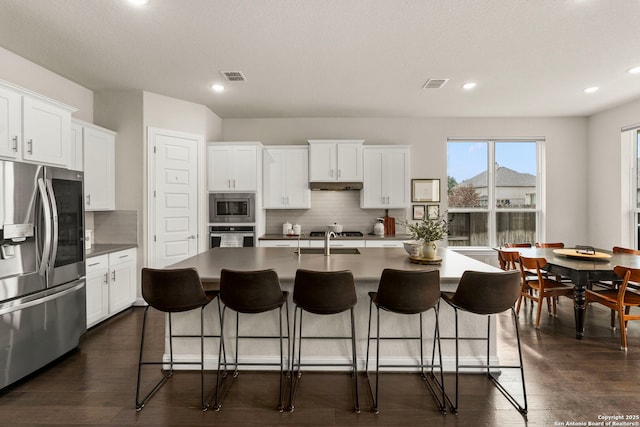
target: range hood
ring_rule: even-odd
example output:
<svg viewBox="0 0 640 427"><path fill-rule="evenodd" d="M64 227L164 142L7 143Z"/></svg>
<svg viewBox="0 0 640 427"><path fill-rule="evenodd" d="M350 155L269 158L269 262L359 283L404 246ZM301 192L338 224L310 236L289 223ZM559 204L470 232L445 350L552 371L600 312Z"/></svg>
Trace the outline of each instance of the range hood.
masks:
<svg viewBox="0 0 640 427"><path fill-rule="evenodd" d="M353 190L360 191L363 187L363 182L310 182L309 185L310 190L317 191L348 191Z"/></svg>

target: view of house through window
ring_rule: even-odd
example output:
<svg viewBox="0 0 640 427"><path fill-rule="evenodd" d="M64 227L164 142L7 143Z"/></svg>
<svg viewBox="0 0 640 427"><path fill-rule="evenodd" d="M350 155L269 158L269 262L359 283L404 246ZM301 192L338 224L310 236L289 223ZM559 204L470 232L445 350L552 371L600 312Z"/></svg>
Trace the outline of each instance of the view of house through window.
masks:
<svg viewBox="0 0 640 427"><path fill-rule="evenodd" d="M448 240L450 246L499 246L509 242L519 243L536 241L539 188L537 173L538 167L538 143L534 141L450 141L448 143L448 215L450 223Z"/></svg>

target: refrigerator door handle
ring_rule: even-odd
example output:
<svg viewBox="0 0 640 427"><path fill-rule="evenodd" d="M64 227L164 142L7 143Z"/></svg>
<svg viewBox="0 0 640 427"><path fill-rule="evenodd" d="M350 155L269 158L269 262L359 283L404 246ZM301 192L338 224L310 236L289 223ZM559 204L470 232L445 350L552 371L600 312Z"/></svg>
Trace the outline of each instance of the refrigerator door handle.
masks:
<svg viewBox="0 0 640 427"><path fill-rule="evenodd" d="M52 226L51 241L51 252L49 258L49 267L52 271L55 266L55 262L57 254L58 245L59 241L58 232L58 216L57 203L54 192L52 187L51 180L48 179L45 181L48 192L51 209Z"/></svg>
<svg viewBox="0 0 640 427"><path fill-rule="evenodd" d="M51 247L51 233L52 225L51 208L49 203L43 178L38 178L38 187L42 203L42 208L44 211L44 216L43 220L45 229L44 236L44 244L40 261L39 274L43 276L48 267L50 261Z"/></svg>

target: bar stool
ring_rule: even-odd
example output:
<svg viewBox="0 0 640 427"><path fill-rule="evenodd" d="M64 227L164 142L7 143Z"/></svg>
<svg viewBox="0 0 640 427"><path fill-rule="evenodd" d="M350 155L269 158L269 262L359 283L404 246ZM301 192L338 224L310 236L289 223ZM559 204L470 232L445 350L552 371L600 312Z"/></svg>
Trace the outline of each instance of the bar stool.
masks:
<svg viewBox="0 0 640 427"><path fill-rule="evenodd" d="M253 271L238 271L222 269L220 279L220 299L224 305L221 316L221 329L220 352L223 352L225 313L228 308L236 312L235 362L219 361L216 384L214 409L219 412L224 399L237 375L239 366L280 366L280 387L278 405L278 410L283 411L285 353L282 340L287 339L287 357L289 349L289 341L288 292L281 290L279 279L276 272L272 269ZM279 339L280 349L280 363L252 363L239 361L239 339ZM276 309L279 309L279 335L272 336L260 335L239 335L240 314L255 314L268 312ZM227 375L227 368L230 364L235 368L231 379L226 387L222 389L224 379ZM283 307L285 307L287 333L283 335L282 318ZM224 370L221 374L221 365L224 365Z"/></svg>
<svg viewBox="0 0 640 427"><path fill-rule="evenodd" d="M136 410L140 411L148 401L174 373L173 365L200 365L201 399L202 409L206 408L204 393L204 309L212 300L218 296L218 291L205 291L195 268L175 269L160 269L142 268L141 287L143 299L149 304L144 311L138 367L136 394ZM149 365L166 365L167 361L143 361L144 342L148 311L152 307L157 310L168 314L169 340L169 369L147 395L141 401L139 398L142 366ZM174 335L172 329L172 313L189 311L200 308L200 335ZM174 362L173 357L173 337L188 338L200 338L200 360L196 362ZM205 337L220 337L215 335L208 335Z"/></svg>
<svg viewBox="0 0 640 427"><path fill-rule="evenodd" d="M408 365L380 365L380 340L419 340L420 346L420 363L414 366L420 369L420 375L426 383L437 402L440 411L446 414L446 402L445 398L439 330L438 305L440 297L440 291L439 270L408 271L391 269L384 269L381 276L377 292L369 292L370 300L367 346L365 373L373 402L373 409L375 413L379 413L379 367L400 368L406 368ZM401 337L380 337L380 309L393 313L408 315L419 314L419 336ZM435 319L434 339L431 363L426 366L424 362L423 339L423 313L433 308ZM372 388L368 373L369 349L372 338L371 331L372 306L376 305L376 335L376 344L375 395ZM438 366L434 362L436 343L438 348ZM433 371L435 366L439 367L439 382ZM431 367L430 376L425 375L425 367ZM436 387L442 395L437 396ZM429 382L434 381L435 386Z"/></svg>
<svg viewBox="0 0 640 427"><path fill-rule="evenodd" d="M298 269L295 276L293 296L293 301L295 305L294 314L290 393L290 403L289 410L293 411L295 407L294 401L296 389L301 375L300 367L305 366L350 366L352 370L354 391L354 411L359 413L358 387L355 332L354 307L357 302L354 279L350 270L325 272ZM301 363L301 345L303 339L350 339L352 347L352 360L350 364L339 364ZM351 336L302 336L302 323L304 311L319 315L328 315L342 313L350 310L351 328ZM296 325L298 329L298 354L296 363ZM298 324L298 310L301 314Z"/></svg>
<svg viewBox="0 0 640 427"><path fill-rule="evenodd" d="M521 288L520 277L517 271L510 271L493 273L472 271L465 271L455 293L447 292L441 293L443 299L454 309L455 315L456 378L455 383L455 404L447 397L453 412L457 414L459 397L459 372L461 368L486 368L487 375L502 393L518 410L522 414L527 414L527 403L523 365L517 317L513 306L519 297ZM491 315L501 313L510 309L514 323L519 360L519 365L490 365L490 343ZM459 340L485 340L487 344L487 365L460 365L459 360ZM458 327L458 310L487 316L487 337L460 337ZM524 402L524 406L520 405L498 380L497 375L491 372L492 369L520 369Z"/></svg>

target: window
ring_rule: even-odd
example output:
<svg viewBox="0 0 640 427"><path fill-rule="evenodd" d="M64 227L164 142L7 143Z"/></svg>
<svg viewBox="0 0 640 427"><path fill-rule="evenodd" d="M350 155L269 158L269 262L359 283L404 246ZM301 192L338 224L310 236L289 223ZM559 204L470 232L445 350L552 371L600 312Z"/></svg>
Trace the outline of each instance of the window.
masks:
<svg viewBox="0 0 640 427"><path fill-rule="evenodd" d="M633 187L635 210L634 208L635 216L634 214L635 222L635 234L630 241L634 242L634 246L636 249L640 248L640 131L636 131L634 147L634 156L633 154L635 172L633 175Z"/></svg>
<svg viewBox="0 0 640 427"><path fill-rule="evenodd" d="M538 176L538 162L540 145L538 141L471 141L449 140L448 145L447 163L448 171L448 215L450 223L448 240L450 246L499 246L509 242L519 243L525 242L534 243L537 239L537 228L540 194L540 188Z"/></svg>

